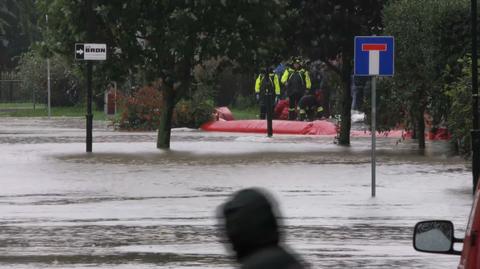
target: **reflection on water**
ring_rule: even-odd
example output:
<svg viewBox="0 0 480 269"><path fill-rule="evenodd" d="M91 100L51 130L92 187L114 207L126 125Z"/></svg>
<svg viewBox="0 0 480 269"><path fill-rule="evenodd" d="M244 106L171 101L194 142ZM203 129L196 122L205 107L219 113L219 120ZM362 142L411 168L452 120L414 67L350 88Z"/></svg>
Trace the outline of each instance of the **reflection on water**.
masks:
<svg viewBox="0 0 480 269"><path fill-rule="evenodd" d="M429 143L427 151L418 151L414 142L385 138L378 138L377 198L370 198L370 139L353 137L351 148L334 145L332 137L296 136L276 136L268 139L262 135L209 133L184 129L173 131L172 151L155 150L155 132L136 133L114 132L104 123L95 123L93 154L84 153L83 119L67 119L43 120L0 118L0 172L0 268L233 268L234 264L217 234L216 208L234 191L244 187L256 186L270 189L279 201L285 225L286 242L316 268L454 268L459 257L445 255L435 256L414 252L411 241L413 225L418 221L432 218L452 220L457 227L457 237L462 237L471 202L470 174L462 159L450 155L448 144L443 142Z"/></svg>

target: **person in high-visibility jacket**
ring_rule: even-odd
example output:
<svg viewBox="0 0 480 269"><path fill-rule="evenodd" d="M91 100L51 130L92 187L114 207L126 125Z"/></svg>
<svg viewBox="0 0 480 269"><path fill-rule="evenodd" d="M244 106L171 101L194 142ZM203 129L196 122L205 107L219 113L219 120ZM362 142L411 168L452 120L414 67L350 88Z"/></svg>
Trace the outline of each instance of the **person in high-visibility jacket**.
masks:
<svg viewBox="0 0 480 269"><path fill-rule="evenodd" d="M309 74L306 70L302 68L301 60L297 58L294 61L292 66L285 70L283 74L281 79L281 83L285 85L286 89L286 94L289 99L289 107L288 120L296 120L296 107L300 99L306 94L310 94L311 86L311 82Z"/></svg>
<svg viewBox="0 0 480 269"><path fill-rule="evenodd" d="M280 86L279 79L278 75L273 72L273 70L263 69L258 76L256 80L255 87L256 100L259 102L260 108L260 119L265 119L267 111L267 99L265 98L270 98L270 102L272 111L280 95Z"/></svg>

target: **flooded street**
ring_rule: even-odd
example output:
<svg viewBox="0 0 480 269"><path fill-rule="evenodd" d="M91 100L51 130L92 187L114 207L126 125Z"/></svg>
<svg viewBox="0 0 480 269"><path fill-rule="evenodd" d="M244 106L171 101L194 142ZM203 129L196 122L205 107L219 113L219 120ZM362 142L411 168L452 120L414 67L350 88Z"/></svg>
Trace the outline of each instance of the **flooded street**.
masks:
<svg viewBox="0 0 480 269"><path fill-rule="evenodd" d="M0 268L233 268L235 264L218 236L216 209L233 192L245 187L257 186L269 189L278 200L283 217L286 244L296 251L314 268L455 268L460 256L424 254L415 251L412 246L413 225L418 221L430 219L451 219L456 227L456 236L462 238L471 204L471 173L461 158L449 156L447 142L429 142L423 155L417 151L415 141L399 141L393 138L378 138L377 198L370 198L370 138L353 138L351 148L334 145L332 137L301 136L276 136L270 139L263 135L223 133L209 133L181 128L172 132L172 151L160 151L155 148L156 132L117 132L102 122L95 122L93 154L85 153L84 120L59 118L54 120L0 118Z"/></svg>

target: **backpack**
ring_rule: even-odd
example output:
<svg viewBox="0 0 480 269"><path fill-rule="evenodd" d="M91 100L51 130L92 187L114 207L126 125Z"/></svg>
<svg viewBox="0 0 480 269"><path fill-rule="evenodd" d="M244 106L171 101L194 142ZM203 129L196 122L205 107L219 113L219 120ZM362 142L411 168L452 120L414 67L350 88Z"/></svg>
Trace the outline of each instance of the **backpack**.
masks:
<svg viewBox="0 0 480 269"><path fill-rule="evenodd" d="M271 93L272 92L274 91L273 79L274 81L274 75L272 74L270 75L266 75L262 76L260 87L260 92L265 95L268 89Z"/></svg>
<svg viewBox="0 0 480 269"><path fill-rule="evenodd" d="M304 72L300 71L293 71L291 75L290 73L289 76L287 83L287 95L290 96L296 94L303 94L306 89L305 84L305 76Z"/></svg>

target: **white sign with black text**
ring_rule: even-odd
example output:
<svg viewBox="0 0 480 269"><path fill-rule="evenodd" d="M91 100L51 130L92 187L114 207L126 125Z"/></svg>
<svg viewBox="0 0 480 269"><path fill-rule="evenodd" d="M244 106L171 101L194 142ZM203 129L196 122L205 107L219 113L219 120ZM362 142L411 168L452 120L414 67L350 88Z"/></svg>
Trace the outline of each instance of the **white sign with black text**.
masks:
<svg viewBox="0 0 480 269"><path fill-rule="evenodd" d="M78 60L106 60L107 54L107 49L106 44L86 43L78 43L76 44L75 45L75 59Z"/></svg>

